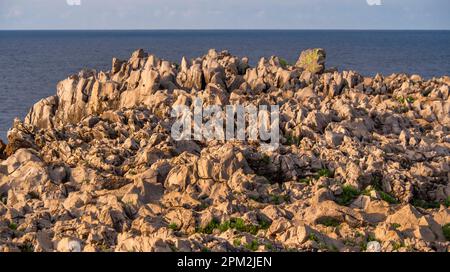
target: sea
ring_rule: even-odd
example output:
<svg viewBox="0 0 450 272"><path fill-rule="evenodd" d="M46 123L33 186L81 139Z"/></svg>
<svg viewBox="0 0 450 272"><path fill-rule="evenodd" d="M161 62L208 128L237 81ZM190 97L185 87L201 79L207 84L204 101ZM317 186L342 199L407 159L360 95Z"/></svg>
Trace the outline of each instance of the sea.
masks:
<svg viewBox="0 0 450 272"><path fill-rule="evenodd" d="M345 31L323 30L191 30L117 31L83 31L0 31L0 139L6 140L7 131L11 127L13 119L17 117L23 119L32 105L43 98L55 94L57 82L84 68L91 68L105 71L110 69L112 57L127 59L135 49L141 48L159 57L179 63L182 57L192 58L203 55L211 48L226 50L235 55L242 57L247 56L253 66L262 57L279 56L292 63L296 61L301 51L308 48L324 48L327 53L327 66L345 70L355 70L366 76L372 76L378 73L385 75L397 73L419 74L426 78L446 75L450 75L450 31Z"/></svg>

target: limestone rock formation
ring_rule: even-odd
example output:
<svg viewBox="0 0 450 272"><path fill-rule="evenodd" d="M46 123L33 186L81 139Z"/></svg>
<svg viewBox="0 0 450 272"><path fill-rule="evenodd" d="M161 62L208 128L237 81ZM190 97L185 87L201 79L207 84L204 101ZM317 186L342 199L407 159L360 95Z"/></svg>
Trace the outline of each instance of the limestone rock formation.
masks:
<svg viewBox="0 0 450 272"><path fill-rule="evenodd" d="M55 95L37 102L31 109L23 122L17 119L8 133L8 145L0 144L0 251L153 251L322 251L449 251L450 244L443 230L450 222L450 120L449 77L425 79L417 75L395 74L388 76L365 77L354 71L325 70L325 50L313 49L302 52L296 65L288 65L277 57L263 58L252 68L247 58L238 58L225 51L210 50L206 55L190 60L183 58L180 65L159 58L139 48L128 60L113 59L111 71L84 70L60 82ZM256 141L185 140L177 141L170 135L174 119L171 115L172 105L184 105L193 109L195 99L200 97L205 105L278 105L280 109L280 146L269 150Z"/></svg>

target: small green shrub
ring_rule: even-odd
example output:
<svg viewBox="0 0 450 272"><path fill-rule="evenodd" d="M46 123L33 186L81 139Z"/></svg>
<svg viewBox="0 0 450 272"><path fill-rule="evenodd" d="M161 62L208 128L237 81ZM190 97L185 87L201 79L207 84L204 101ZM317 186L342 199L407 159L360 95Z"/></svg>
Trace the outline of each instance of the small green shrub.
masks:
<svg viewBox="0 0 450 272"><path fill-rule="evenodd" d="M337 202L338 204L343 206L347 206L352 203L354 199L360 195L361 193L359 190L352 186L348 185L347 185L342 188L343 190L342 194L337 198Z"/></svg>
<svg viewBox="0 0 450 272"><path fill-rule="evenodd" d="M450 241L450 223L447 224L442 227L443 233L447 241Z"/></svg>
<svg viewBox="0 0 450 272"><path fill-rule="evenodd" d="M418 207L425 209L436 209L440 207L440 204L437 202L432 202L426 201L422 199L417 199L417 198L412 200L412 205Z"/></svg>
<svg viewBox="0 0 450 272"><path fill-rule="evenodd" d="M214 219L208 225L203 228L197 230L197 232L207 234L212 234L215 229L217 229L222 232L224 232L230 229L234 229L238 231L243 232L249 233L255 235L257 234L259 230L263 229L267 229L270 227L270 223L263 220L257 225L250 224L246 224L243 219L239 218L233 218L228 221L221 223Z"/></svg>
<svg viewBox="0 0 450 272"><path fill-rule="evenodd" d="M414 103L415 99L411 96L408 96L406 99L407 102L411 104Z"/></svg>
<svg viewBox="0 0 450 272"><path fill-rule="evenodd" d="M392 242L393 251L394 250L398 250L403 247L404 247L404 244L402 243L396 242Z"/></svg>
<svg viewBox="0 0 450 272"><path fill-rule="evenodd" d="M245 248L251 251L255 251L258 250L259 244L257 240L251 240L253 241L243 246L245 247Z"/></svg>
<svg viewBox="0 0 450 272"><path fill-rule="evenodd" d="M446 207L450 207L450 196L445 200L444 204Z"/></svg>
<svg viewBox="0 0 450 272"><path fill-rule="evenodd" d="M175 231L179 230L179 228L177 224L176 223L172 223L168 225L169 229L171 229Z"/></svg>
<svg viewBox="0 0 450 272"><path fill-rule="evenodd" d="M324 169L319 170L316 175L316 179L320 179L318 178L323 177L331 178L332 176L332 172L328 169L324 168Z"/></svg>
<svg viewBox="0 0 450 272"><path fill-rule="evenodd" d="M12 222L7 226L12 230L17 230L18 227L17 224L16 224L13 222Z"/></svg>
<svg viewBox="0 0 450 272"><path fill-rule="evenodd" d="M285 143L288 145L299 145L300 143L300 138L290 135L289 134L286 138L287 142Z"/></svg>
<svg viewBox="0 0 450 272"><path fill-rule="evenodd" d="M396 198L387 193L386 193L383 191L378 191L380 195L381 199L382 199L387 202L391 204L398 204L399 202Z"/></svg>
<svg viewBox="0 0 450 272"><path fill-rule="evenodd" d="M207 234L212 234L214 230L218 228L219 226L219 222L215 219L212 220L212 221L207 224L204 228L201 228L197 229L197 232Z"/></svg>
<svg viewBox="0 0 450 272"><path fill-rule="evenodd" d="M240 238L237 238L233 240L233 245L237 247L240 246L241 246L242 243Z"/></svg>
<svg viewBox="0 0 450 272"><path fill-rule="evenodd" d="M284 197L280 195L270 195L270 202L275 204L276 205L281 205L279 204L283 203L284 199Z"/></svg>
<svg viewBox="0 0 450 272"><path fill-rule="evenodd" d="M29 253L30 252L34 252L34 246L30 243L28 242L23 244L18 248L22 251L21 252Z"/></svg>
<svg viewBox="0 0 450 272"><path fill-rule="evenodd" d="M317 223L328 227L337 227L342 224L341 223L340 221L334 218L328 217L326 217Z"/></svg>
<svg viewBox="0 0 450 272"><path fill-rule="evenodd" d="M391 225L393 229L397 229L401 227L401 225L397 223L392 223Z"/></svg>
<svg viewBox="0 0 450 272"><path fill-rule="evenodd" d="M305 183L303 184L311 185L312 181L312 179L308 177L309 178L303 178L298 181L301 183Z"/></svg>
<svg viewBox="0 0 450 272"><path fill-rule="evenodd" d="M405 101L404 97L397 97L397 101L401 104L404 104L405 102Z"/></svg>
<svg viewBox="0 0 450 272"><path fill-rule="evenodd" d="M272 251L273 249L273 245L270 243L266 243L265 245L265 249L268 251Z"/></svg>
<svg viewBox="0 0 450 272"><path fill-rule="evenodd" d="M309 235L308 238L309 240L314 241L318 243L320 242L319 238L313 233Z"/></svg>

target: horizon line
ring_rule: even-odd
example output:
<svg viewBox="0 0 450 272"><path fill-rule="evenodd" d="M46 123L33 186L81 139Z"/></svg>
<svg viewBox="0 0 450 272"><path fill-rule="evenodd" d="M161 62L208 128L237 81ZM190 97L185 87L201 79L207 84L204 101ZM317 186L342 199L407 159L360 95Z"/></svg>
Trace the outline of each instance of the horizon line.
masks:
<svg viewBox="0 0 450 272"><path fill-rule="evenodd" d="M239 28L238 29L228 28L164 28L147 29L143 28L129 28L119 29L121 28L113 29L98 29L68 28L64 28L59 29L55 28L42 28L36 29L18 28L16 29L0 29L0 31L450 31L450 29L428 29L424 28L410 29L394 29L382 28L378 29L374 28L335 28L337 29L329 28L264 28Z"/></svg>

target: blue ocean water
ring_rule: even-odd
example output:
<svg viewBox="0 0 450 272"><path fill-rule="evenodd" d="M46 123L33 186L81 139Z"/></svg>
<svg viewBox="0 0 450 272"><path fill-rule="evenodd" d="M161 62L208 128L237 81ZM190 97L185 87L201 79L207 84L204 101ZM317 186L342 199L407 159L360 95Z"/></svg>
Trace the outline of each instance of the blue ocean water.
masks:
<svg viewBox="0 0 450 272"><path fill-rule="evenodd" d="M303 49L318 47L326 48L327 54L327 65L336 67L341 70L348 69L355 70L365 75L400 73L419 74L427 78L450 74L450 31L304 31L254 30L242 31L228 30L214 31L210 30L192 31L159 31L0 31L0 139L6 139L6 133L15 117L23 118L31 106L40 99L54 94L56 83L83 68L94 68L100 70L109 70L112 57L127 59L135 49L142 48L163 58L179 62L182 56L190 58L205 54L209 48L228 49L233 55L248 56L254 65L260 57L275 55L282 57L293 63Z"/></svg>

